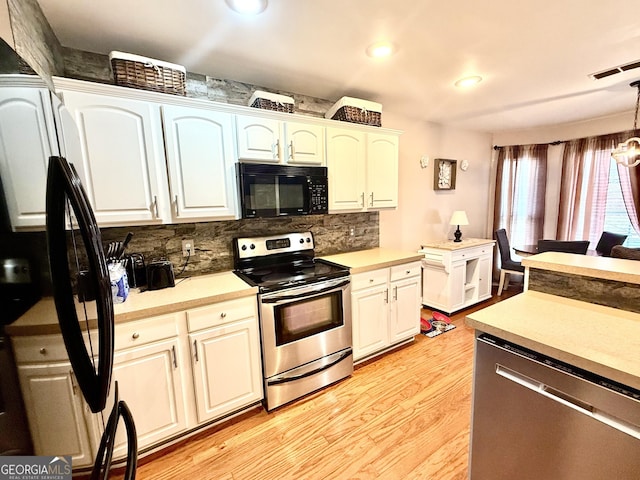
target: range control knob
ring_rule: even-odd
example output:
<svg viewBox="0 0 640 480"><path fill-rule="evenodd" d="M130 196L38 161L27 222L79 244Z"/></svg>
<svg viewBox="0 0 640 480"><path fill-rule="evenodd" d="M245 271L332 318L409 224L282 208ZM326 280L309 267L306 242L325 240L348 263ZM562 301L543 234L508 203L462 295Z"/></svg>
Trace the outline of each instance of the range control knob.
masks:
<svg viewBox="0 0 640 480"><path fill-rule="evenodd" d="M299 242L302 244L304 243L304 238L300 238Z"/></svg>
<svg viewBox="0 0 640 480"><path fill-rule="evenodd" d="M242 245L241 248L243 251L247 250L247 246L246 245Z"/></svg>
<svg viewBox="0 0 640 480"><path fill-rule="evenodd" d="M251 250L254 250L255 249L255 245L253 244L251 244L250 247Z"/></svg>
<svg viewBox="0 0 640 480"><path fill-rule="evenodd" d="M310 243L311 242L311 238L309 237L307 237L306 240L307 243Z"/></svg>

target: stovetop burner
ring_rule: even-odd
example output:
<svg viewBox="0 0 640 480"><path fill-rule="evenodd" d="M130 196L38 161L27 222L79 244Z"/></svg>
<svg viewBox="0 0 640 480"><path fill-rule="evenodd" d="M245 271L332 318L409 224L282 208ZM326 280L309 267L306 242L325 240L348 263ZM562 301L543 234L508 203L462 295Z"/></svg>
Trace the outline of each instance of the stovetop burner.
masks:
<svg viewBox="0 0 640 480"><path fill-rule="evenodd" d="M318 282L328 279L349 276L349 271L345 267L314 257L313 240L310 232L267 237L242 238L234 240L234 246L236 274L252 286L258 286L262 293Z"/></svg>

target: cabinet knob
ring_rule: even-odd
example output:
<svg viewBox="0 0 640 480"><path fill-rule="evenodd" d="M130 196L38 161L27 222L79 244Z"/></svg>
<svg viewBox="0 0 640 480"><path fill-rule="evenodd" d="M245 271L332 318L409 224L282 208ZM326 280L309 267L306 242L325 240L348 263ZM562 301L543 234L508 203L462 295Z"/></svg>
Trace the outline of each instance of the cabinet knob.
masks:
<svg viewBox="0 0 640 480"><path fill-rule="evenodd" d="M410 270L406 270L406 273L407 275L411 273L411 271Z"/></svg>
<svg viewBox="0 0 640 480"><path fill-rule="evenodd" d="M46 355L47 351L45 347L41 347L39 350L39 353L43 355Z"/></svg>
<svg viewBox="0 0 640 480"><path fill-rule="evenodd" d="M369 279L369 283L373 283L374 281L374 279Z"/></svg>
<svg viewBox="0 0 640 480"><path fill-rule="evenodd" d="M138 332L134 332L132 336L133 339L138 339L140 335Z"/></svg>
<svg viewBox="0 0 640 480"><path fill-rule="evenodd" d="M224 318L228 315L224 312L222 312L220 315L221 318Z"/></svg>

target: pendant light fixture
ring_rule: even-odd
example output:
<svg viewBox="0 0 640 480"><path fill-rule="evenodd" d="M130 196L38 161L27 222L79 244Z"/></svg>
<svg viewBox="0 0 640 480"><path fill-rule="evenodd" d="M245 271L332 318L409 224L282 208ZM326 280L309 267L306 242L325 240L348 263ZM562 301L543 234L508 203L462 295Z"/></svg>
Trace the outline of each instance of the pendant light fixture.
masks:
<svg viewBox="0 0 640 480"><path fill-rule="evenodd" d="M640 81L635 81L629 85L638 89L636 103L632 137L621 143L612 151L611 156L616 162L629 168L634 167L640 164L640 134L637 127L638 116L638 112L640 104Z"/></svg>

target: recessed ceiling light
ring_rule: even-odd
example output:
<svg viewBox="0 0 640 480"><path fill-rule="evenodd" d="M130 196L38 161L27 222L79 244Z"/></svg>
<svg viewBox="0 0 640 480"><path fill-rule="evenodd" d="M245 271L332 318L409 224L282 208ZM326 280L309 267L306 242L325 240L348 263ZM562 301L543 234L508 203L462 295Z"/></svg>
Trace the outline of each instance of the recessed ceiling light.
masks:
<svg viewBox="0 0 640 480"><path fill-rule="evenodd" d="M482 77L478 76L469 76L460 79L455 82L455 86L464 88L465 87L470 87L475 85L481 82L482 81Z"/></svg>
<svg viewBox="0 0 640 480"><path fill-rule="evenodd" d="M240 14L247 15L255 15L260 13L266 9L267 5L267 0L226 0L227 5L233 10Z"/></svg>
<svg viewBox="0 0 640 480"><path fill-rule="evenodd" d="M369 46L366 51L367 55L374 58L379 58L386 57L390 56L395 53L396 49L394 44L388 41L384 41L375 43Z"/></svg>

